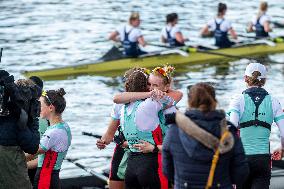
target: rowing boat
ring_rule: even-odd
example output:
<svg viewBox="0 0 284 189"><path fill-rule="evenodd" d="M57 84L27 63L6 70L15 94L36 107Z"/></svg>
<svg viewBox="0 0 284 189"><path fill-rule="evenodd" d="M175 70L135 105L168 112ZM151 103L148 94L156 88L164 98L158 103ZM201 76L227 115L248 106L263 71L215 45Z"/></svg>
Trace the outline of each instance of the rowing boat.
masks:
<svg viewBox="0 0 284 189"><path fill-rule="evenodd" d="M122 72L130 68L137 66L145 67L149 68L154 67L160 65L168 64L177 66L180 65L189 65L204 64L211 63L226 59L231 59L235 57L248 57L260 55L284 52L284 44L283 40L278 42L273 46L263 43L252 43L234 47L221 49L217 49L205 50L201 52L190 52L187 57L180 53L181 50L174 49L172 50L161 51L136 58L125 58L109 57L117 53L117 48L113 47L105 56L98 60L93 63L76 65L69 66L57 68L39 70L29 71L23 71L22 73L27 77L33 76L37 76L45 80L57 80L70 78L75 77L81 75L91 75L114 76L121 75ZM220 55L223 54L228 55L228 56Z"/></svg>
<svg viewBox="0 0 284 189"><path fill-rule="evenodd" d="M69 188L76 189L87 188L102 189L107 187L107 182L100 179L100 177L96 177L95 175L88 175L90 176L86 176L67 178L61 179L61 188L64 189L71 189ZM284 164L284 161L274 161L275 166L273 167L271 180L270 189L283 189L284 187L284 172L283 168ZM104 175L108 176L108 171L105 171Z"/></svg>

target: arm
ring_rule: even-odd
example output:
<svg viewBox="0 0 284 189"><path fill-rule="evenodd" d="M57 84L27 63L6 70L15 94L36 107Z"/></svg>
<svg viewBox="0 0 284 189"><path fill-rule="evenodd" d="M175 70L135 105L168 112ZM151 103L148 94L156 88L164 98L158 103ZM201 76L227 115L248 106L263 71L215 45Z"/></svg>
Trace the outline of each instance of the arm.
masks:
<svg viewBox="0 0 284 189"><path fill-rule="evenodd" d="M140 45L144 47L146 46L146 43L143 36L139 36L141 37L137 37L139 38L137 39Z"/></svg>
<svg viewBox="0 0 284 189"><path fill-rule="evenodd" d="M185 41L185 40L181 32L177 32L175 35L176 39L178 42L183 44Z"/></svg>
<svg viewBox="0 0 284 189"><path fill-rule="evenodd" d="M114 96L113 101L114 103L121 104L125 104L130 102L134 102L138 100L145 99L151 97L151 92L124 92L119 94L118 94Z"/></svg>
<svg viewBox="0 0 284 189"><path fill-rule="evenodd" d="M27 154L25 155L27 163L28 162L33 161L34 157L35 157L39 154L43 154L47 151L49 150L47 150L42 148L40 144L37 151L35 154Z"/></svg>
<svg viewBox="0 0 284 189"><path fill-rule="evenodd" d="M271 30L269 21L265 21L263 26L266 33L267 32L272 32L272 28Z"/></svg>
<svg viewBox="0 0 284 189"><path fill-rule="evenodd" d="M140 152L145 153L149 153L153 152L153 151L155 147L154 145L148 142L141 140L140 142L139 140L140 143L132 145L134 146L132 147L137 148ZM163 145L157 145L158 149L159 149L158 153L162 153L162 149Z"/></svg>
<svg viewBox="0 0 284 189"><path fill-rule="evenodd" d="M38 162L38 158L35 159L27 162L27 165L28 169L33 169L37 168Z"/></svg>
<svg viewBox="0 0 284 189"><path fill-rule="evenodd" d="M119 42L119 39L116 37L120 34L116 31L115 31L111 33L108 39L116 42Z"/></svg>
<svg viewBox="0 0 284 189"><path fill-rule="evenodd" d="M106 132L102 137L101 140L105 142L105 144L109 144L112 141L116 131L118 128L119 124L119 120L115 120L113 118L110 122L110 123Z"/></svg>
<svg viewBox="0 0 284 189"><path fill-rule="evenodd" d="M211 34L211 32L210 32L208 24L207 24L202 28L201 32L200 32L202 37L210 36Z"/></svg>
<svg viewBox="0 0 284 189"><path fill-rule="evenodd" d="M230 35L231 35L233 39L237 39L237 34L233 28L231 28L230 30L229 28Z"/></svg>
<svg viewBox="0 0 284 189"><path fill-rule="evenodd" d="M247 28L247 32L253 32L254 31L253 28L253 24L254 23L250 22Z"/></svg>
<svg viewBox="0 0 284 189"><path fill-rule="evenodd" d="M280 103L277 99L273 98L272 100L272 104L274 112L274 121L278 127L279 128L281 140L282 150L284 150L284 115L281 104Z"/></svg>
<svg viewBox="0 0 284 189"><path fill-rule="evenodd" d="M110 122L106 132L102 137L101 139L97 140L97 143L96 144L99 149L103 149L107 146L106 145L110 144L110 143L113 139L116 131L119 125L119 120L116 120L112 118Z"/></svg>
<svg viewBox="0 0 284 189"><path fill-rule="evenodd" d="M161 38L161 42L166 43L167 43L167 40L166 39L162 34Z"/></svg>
<svg viewBox="0 0 284 189"><path fill-rule="evenodd" d="M229 114L229 121L231 122L237 127L239 126L240 114L241 113L240 102L242 100L241 96L237 96L239 97L234 97L231 101L229 107L228 116Z"/></svg>
<svg viewBox="0 0 284 189"><path fill-rule="evenodd" d="M183 93L181 91L175 90L170 89L167 94L169 96L174 99L176 104L182 99L183 95Z"/></svg>

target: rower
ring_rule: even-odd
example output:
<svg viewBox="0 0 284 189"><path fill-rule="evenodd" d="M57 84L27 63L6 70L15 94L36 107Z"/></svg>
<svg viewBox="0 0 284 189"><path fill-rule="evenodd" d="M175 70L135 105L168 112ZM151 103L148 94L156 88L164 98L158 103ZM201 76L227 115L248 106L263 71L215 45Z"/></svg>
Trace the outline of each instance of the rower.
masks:
<svg viewBox="0 0 284 189"><path fill-rule="evenodd" d="M269 189L271 174L271 167L270 146L269 141L272 123L275 122L280 131L281 141L282 147L277 152L283 154L284 150L284 114L279 100L270 95L263 87L265 85L267 76L267 71L265 66L259 63L251 63L246 67L244 80L248 88L239 95L233 98L230 104L228 113L230 117L231 122L240 129L240 135L244 148L250 170L249 176L242 188L254 188Z"/></svg>
<svg viewBox="0 0 284 189"><path fill-rule="evenodd" d="M201 35L203 36L207 36L214 32L215 41L215 45L221 48L226 48L230 47L235 43L229 40L228 36L228 32L229 32L233 39L237 39L237 35L235 31L232 26L231 22L229 21L224 18L227 10L227 8L226 4L220 3L218 5L218 13L216 18L208 22L205 26L201 31Z"/></svg>
<svg viewBox="0 0 284 189"><path fill-rule="evenodd" d="M249 25L247 30L249 31L247 32L251 32L255 31L256 35L256 38L262 38L269 37L269 32L273 31L272 30L270 27L270 17L266 14L268 7L268 6L267 2L261 2L259 9L259 13L254 17L252 21Z"/></svg>
<svg viewBox="0 0 284 189"><path fill-rule="evenodd" d="M177 26L178 21L178 17L177 13L171 13L166 16L166 21L167 25L162 29L161 36L161 41L164 43L168 43L170 47L175 47L184 46L185 44L184 45L185 40L180 30Z"/></svg>
<svg viewBox="0 0 284 189"><path fill-rule="evenodd" d="M111 34L109 38L109 39L114 41L117 42L121 42L124 49L123 53L125 56L136 57L143 54L147 54L139 48L138 44L144 47L146 44L139 28L140 22L140 18L139 13L135 12L133 12L130 16L129 20L129 24L126 25L118 28L113 32Z"/></svg>

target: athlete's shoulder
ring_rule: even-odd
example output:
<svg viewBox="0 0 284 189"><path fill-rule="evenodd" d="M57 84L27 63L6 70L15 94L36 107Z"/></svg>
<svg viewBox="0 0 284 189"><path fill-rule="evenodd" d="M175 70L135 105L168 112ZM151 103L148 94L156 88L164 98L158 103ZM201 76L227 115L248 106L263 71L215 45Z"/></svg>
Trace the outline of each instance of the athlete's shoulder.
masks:
<svg viewBox="0 0 284 189"><path fill-rule="evenodd" d="M214 18L212 19L210 19L207 23L207 24L209 27L213 25L215 25L215 23L216 19Z"/></svg>
<svg viewBox="0 0 284 189"><path fill-rule="evenodd" d="M230 98L230 102L232 103L233 102L237 103L235 102L240 102L244 100L244 95L242 94L234 94L236 95L232 95Z"/></svg>
<svg viewBox="0 0 284 189"><path fill-rule="evenodd" d="M270 95L271 97L271 99L273 107L281 107L281 104L279 100L277 100L279 99L275 97Z"/></svg>
<svg viewBox="0 0 284 189"><path fill-rule="evenodd" d="M230 20L226 19L224 19L223 23L228 29L232 28L232 22Z"/></svg>
<svg viewBox="0 0 284 189"><path fill-rule="evenodd" d="M264 14L261 19L264 21L270 21L271 19L271 17L269 15L265 14Z"/></svg>
<svg viewBox="0 0 284 189"><path fill-rule="evenodd" d="M179 32L180 32L180 29L178 25L175 25L173 28L174 33Z"/></svg>

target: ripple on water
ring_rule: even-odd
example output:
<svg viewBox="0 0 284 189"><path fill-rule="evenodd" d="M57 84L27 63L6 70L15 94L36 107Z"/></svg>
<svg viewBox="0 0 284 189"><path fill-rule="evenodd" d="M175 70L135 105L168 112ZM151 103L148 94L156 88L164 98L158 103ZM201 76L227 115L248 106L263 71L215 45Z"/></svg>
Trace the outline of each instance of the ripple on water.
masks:
<svg viewBox="0 0 284 189"><path fill-rule="evenodd" d="M200 29L216 12L216 0L190 1L185 0L177 1L151 1L147 0L141 1L115 0L80 0L76 1L70 0L30 0L23 2L11 0L0 2L1 13L0 18L0 43L4 50L1 67L8 70L18 78L22 77L19 71L26 70L39 69L93 62L111 47L112 42L97 42L106 40L108 33L127 20L130 11L139 11L141 15L143 32L146 40L158 40L161 29L164 25L166 14L170 12L179 12L180 26L185 36L190 38L191 43L212 43L213 39L203 39L198 37ZM101 134L105 131L109 121L109 116L112 105L112 96L121 89L120 78L113 78L93 76L82 76L75 79L60 81L47 81L44 88L49 89L64 87L67 92L67 107L64 117L71 127L73 132L73 141L68 156L89 167L98 170L108 168L114 145L112 144L105 150L100 151L95 147L96 139L80 134L85 131ZM213 82L217 90L217 96L220 108L227 108L231 96L241 93L245 86L243 79L243 73L248 61L244 59L213 66L203 65L188 67L181 74L176 74L174 85L184 93L184 97L178 105L183 111L186 107L186 86L202 81ZM256 12L259 1L245 1L233 0L227 3L229 8L227 18L231 19L238 33L243 33L245 26ZM266 89L279 99L284 104L283 84L284 70L284 64L270 64L269 71ZM269 0L269 14L277 21L283 20L284 3L280 3L279 0ZM86 174L86 172L78 170L73 164L65 161L61 174L65 177L77 175ZM275 55L269 55L268 60L279 63L284 63L284 53ZM274 28L275 34L283 34L283 30Z"/></svg>

